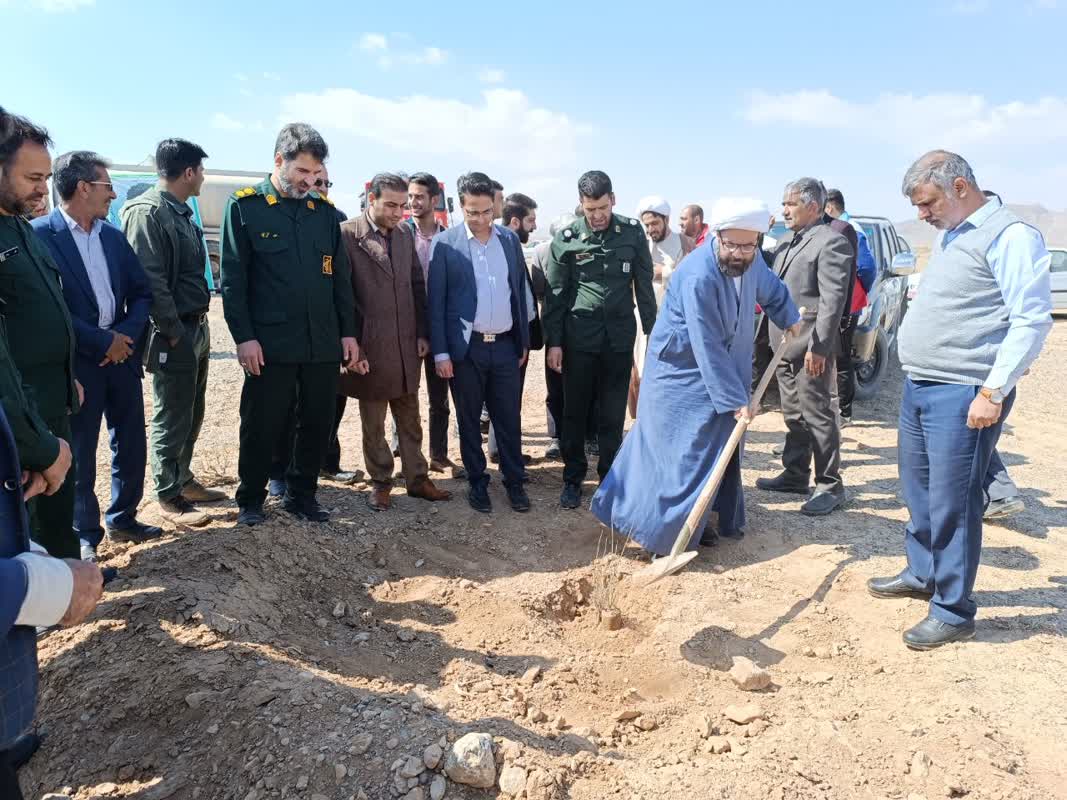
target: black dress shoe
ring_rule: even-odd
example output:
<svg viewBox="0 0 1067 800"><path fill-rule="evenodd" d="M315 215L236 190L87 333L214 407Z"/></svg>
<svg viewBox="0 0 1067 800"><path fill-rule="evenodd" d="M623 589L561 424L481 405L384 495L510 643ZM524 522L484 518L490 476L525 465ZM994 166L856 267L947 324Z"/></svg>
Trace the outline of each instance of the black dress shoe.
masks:
<svg viewBox="0 0 1067 800"><path fill-rule="evenodd" d="M242 525L253 526L264 522L266 518L262 506L251 506L241 508L237 520L237 524Z"/></svg>
<svg viewBox="0 0 1067 800"><path fill-rule="evenodd" d="M830 514L844 503L845 499L843 490L840 494L827 491L816 491L801 507L800 512L807 516L824 516Z"/></svg>
<svg viewBox="0 0 1067 800"><path fill-rule="evenodd" d="M582 489L580 485L575 483L566 483L562 491L560 498L560 504L563 509L577 509L581 503L582 493Z"/></svg>
<svg viewBox="0 0 1067 800"><path fill-rule="evenodd" d="M314 522L323 522L328 520L330 516L329 512L322 508L314 497L297 497L287 494L283 499L282 508L287 512L301 519Z"/></svg>
<svg viewBox="0 0 1067 800"><path fill-rule="evenodd" d="M902 638L907 647L917 650L930 650L954 642L972 639L975 634L975 625L973 620L961 625L954 625L939 620L931 616L927 616L924 620L905 632Z"/></svg>
<svg viewBox="0 0 1067 800"><path fill-rule="evenodd" d="M789 476L784 472L773 478L758 478L755 483L756 489L786 493L806 495L810 492L807 482L801 483L794 478Z"/></svg>
<svg viewBox="0 0 1067 800"><path fill-rule="evenodd" d="M482 513L490 513L492 509L490 498L486 486L482 484L470 486L467 493L469 505L475 510Z"/></svg>
<svg viewBox="0 0 1067 800"><path fill-rule="evenodd" d="M527 492L521 484L507 487L507 493L510 505L514 511L522 513L530 511L531 505Z"/></svg>
<svg viewBox="0 0 1067 800"><path fill-rule="evenodd" d="M124 528L114 528L108 529L107 534L112 541L120 543L135 543L137 544L157 538L162 535L163 531L160 527L148 525L135 521L132 525Z"/></svg>
<svg viewBox="0 0 1067 800"><path fill-rule="evenodd" d="M19 737L10 748L0 751L0 757L13 771L17 771L29 762L39 749L44 737L30 733Z"/></svg>
<svg viewBox="0 0 1067 800"><path fill-rule="evenodd" d="M867 580L867 587L870 594L876 597L883 598L911 597L928 600L934 593L925 589L917 588L905 579L906 571L891 577L877 577Z"/></svg>

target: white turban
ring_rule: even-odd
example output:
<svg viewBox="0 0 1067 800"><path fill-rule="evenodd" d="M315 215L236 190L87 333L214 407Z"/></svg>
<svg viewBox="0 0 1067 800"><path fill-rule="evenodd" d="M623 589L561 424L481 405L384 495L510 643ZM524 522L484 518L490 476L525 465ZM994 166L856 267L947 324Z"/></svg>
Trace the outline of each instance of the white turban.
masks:
<svg viewBox="0 0 1067 800"><path fill-rule="evenodd" d="M639 219L645 213L652 212L665 217L669 217L671 211L670 206L664 198L658 195L651 195L642 199L637 206L636 215Z"/></svg>
<svg viewBox="0 0 1067 800"><path fill-rule="evenodd" d="M753 231L759 233L766 233L770 226L771 214L766 204L759 199L744 197L725 197L720 199L713 205L709 227L713 230L738 229Z"/></svg>

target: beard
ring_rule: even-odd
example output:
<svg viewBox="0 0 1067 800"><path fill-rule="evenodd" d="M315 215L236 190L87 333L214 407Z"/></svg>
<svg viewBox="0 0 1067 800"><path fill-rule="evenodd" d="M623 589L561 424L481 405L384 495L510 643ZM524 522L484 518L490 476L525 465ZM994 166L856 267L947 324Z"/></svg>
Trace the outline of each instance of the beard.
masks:
<svg viewBox="0 0 1067 800"><path fill-rule="evenodd" d="M755 258L755 254L750 258L742 257L738 259L732 259L727 260L720 258L719 263L720 271L727 276L733 278L742 276L751 266Z"/></svg>
<svg viewBox="0 0 1067 800"><path fill-rule="evenodd" d="M520 227L516 232L521 244L525 245L528 243L530 236L530 232Z"/></svg>
<svg viewBox="0 0 1067 800"><path fill-rule="evenodd" d="M278 180L284 195L291 199L302 200L308 196L309 191L298 189L289 179L287 171L283 169L278 172Z"/></svg>
<svg viewBox="0 0 1067 800"><path fill-rule="evenodd" d="M19 198L15 193L9 182L0 177L0 208L10 215L26 215L31 213L42 198L40 197Z"/></svg>

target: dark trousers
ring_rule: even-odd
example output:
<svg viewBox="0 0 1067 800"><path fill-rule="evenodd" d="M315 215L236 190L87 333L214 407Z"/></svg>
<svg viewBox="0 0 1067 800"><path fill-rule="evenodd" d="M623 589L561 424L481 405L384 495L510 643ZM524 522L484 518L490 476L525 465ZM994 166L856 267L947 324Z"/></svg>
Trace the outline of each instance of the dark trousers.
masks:
<svg viewBox="0 0 1067 800"><path fill-rule="evenodd" d="M285 476L292 459L296 430L296 398L295 393L283 427L274 448L269 476L271 480L285 480ZM339 440L339 429L347 404L347 396L337 393L335 400L333 422L321 465L322 470L331 474L340 472L341 450Z"/></svg>
<svg viewBox="0 0 1067 800"><path fill-rule="evenodd" d="M987 503L1018 497L1021 493L1011 478L996 449L994 449L990 459L990 463L984 481L984 490Z"/></svg>
<svg viewBox="0 0 1067 800"><path fill-rule="evenodd" d="M24 796L21 791L16 771L4 759L0 759L0 797L4 800L23 800Z"/></svg>
<svg viewBox="0 0 1067 800"><path fill-rule="evenodd" d="M266 486L277 441L283 430L291 407L292 397L296 393L296 426L292 458L285 475L288 492L298 499L313 497L316 491L318 475L332 427L339 374L338 362L307 364L265 364L259 376L246 375L240 402L240 448L238 466L239 485L235 497L240 507L261 506L266 496Z"/></svg>
<svg viewBox="0 0 1067 800"><path fill-rule="evenodd" d="M899 418L898 439L899 476L910 517L905 533L909 580L916 587L934 591L929 613L945 623L958 625L974 619L976 608L972 595L981 552L984 499L983 486L996 443L1015 398L1014 391L1005 398L998 424L979 430L966 427L967 412L980 387L906 380Z"/></svg>
<svg viewBox="0 0 1067 800"><path fill-rule="evenodd" d="M424 369L429 403L429 451L431 460L445 460L448 456L448 426L450 414L449 403L449 380L437 376L433 355L426 357Z"/></svg>
<svg viewBox="0 0 1067 800"><path fill-rule="evenodd" d="M207 320L184 322L185 336L190 337L194 356L191 362L178 365L172 360L153 373L153 415L150 437L150 455L156 495L161 500L170 500L176 497L187 483L193 479L191 468L192 454L204 420L210 353L210 331Z"/></svg>
<svg viewBox="0 0 1067 800"><path fill-rule="evenodd" d="M106 419L112 456L110 504L104 516L108 529L123 529L135 525L137 508L143 497L147 451L141 375L138 368L130 363L108 365L103 368L79 358L76 374L84 389L84 402L79 412L70 418L75 469L69 480L75 479L74 528L81 542L96 547L104 537L100 522L100 506L95 493L96 469L96 455L102 419Z"/></svg>
<svg viewBox="0 0 1067 800"><path fill-rule="evenodd" d="M546 422L547 432L550 438L557 439L561 436L563 424L564 391L562 374L548 367L546 358L545 371L546 397Z"/></svg>
<svg viewBox="0 0 1067 800"><path fill-rule="evenodd" d="M589 415L592 405L598 406L595 431L599 446L598 476L602 479L607 473L621 444L633 358L632 351L588 353L564 347L563 365L564 403L561 453L564 463L564 482L578 484L584 481L588 468L584 442L591 437Z"/></svg>
<svg viewBox="0 0 1067 800"><path fill-rule="evenodd" d="M840 332L841 351L836 360L838 400L841 416L852 418L852 409L856 388L856 379L852 351L852 343L858 320L858 314L852 314L848 319L847 324L842 325Z"/></svg>
<svg viewBox="0 0 1067 800"><path fill-rule="evenodd" d="M521 419L522 397L524 390L527 367L529 363L528 357L520 368L519 391L520 427L520 449L521 447ZM488 435L488 450L491 457L497 457L499 450L494 425L490 423Z"/></svg>
<svg viewBox="0 0 1067 800"><path fill-rule="evenodd" d="M521 399L519 357L512 334L499 334L494 342L484 342L478 333L472 332L468 353L462 361L453 362L453 376L451 388L459 428L461 456L471 485L485 485L489 479L486 473L486 460L481 438L480 417L483 405L488 408L490 418L496 429L501 470L506 486L520 486L525 472L521 456L520 405Z"/></svg>
<svg viewBox="0 0 1067 800"><path fill-rule="evenodd" d="M47 550L50 555L57 558L80 558L80 543L74 528L74 517L77 458L73 450L70 416L65 413L59 416L48 418L43 420L53 434L72 445L72 453L75 457L72 466L59 490L51 496L41 494L28 501L31 538ZM94 450L91 457L94 464L96 455Z"/></svg>
<svg viewBox="0 0 1067 800"><path fill-rule="evenodd" d="M831 401L832 362L828 363L822 375L815 377L808 376L802 360L780 362L776 374L778 379L783 416L788 429L782 458L783 466L789 480L799 484L807 484L811 475L813 460L816 489L838 494L844 491L840 470L840 429Z"/></svg>

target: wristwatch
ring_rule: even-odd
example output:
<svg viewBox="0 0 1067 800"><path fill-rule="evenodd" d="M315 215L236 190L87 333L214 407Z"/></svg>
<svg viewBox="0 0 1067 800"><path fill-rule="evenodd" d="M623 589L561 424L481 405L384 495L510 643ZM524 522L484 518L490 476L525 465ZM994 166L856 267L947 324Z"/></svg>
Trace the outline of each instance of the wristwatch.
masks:
<svg viewBox="0 0 1067 800"><path fill-rule="evenodd" d="M1002 404L1004 400L1004 395L1000 389L990 389L985 387L981 387L980 394L992 403L998 405Z"/></svg>

